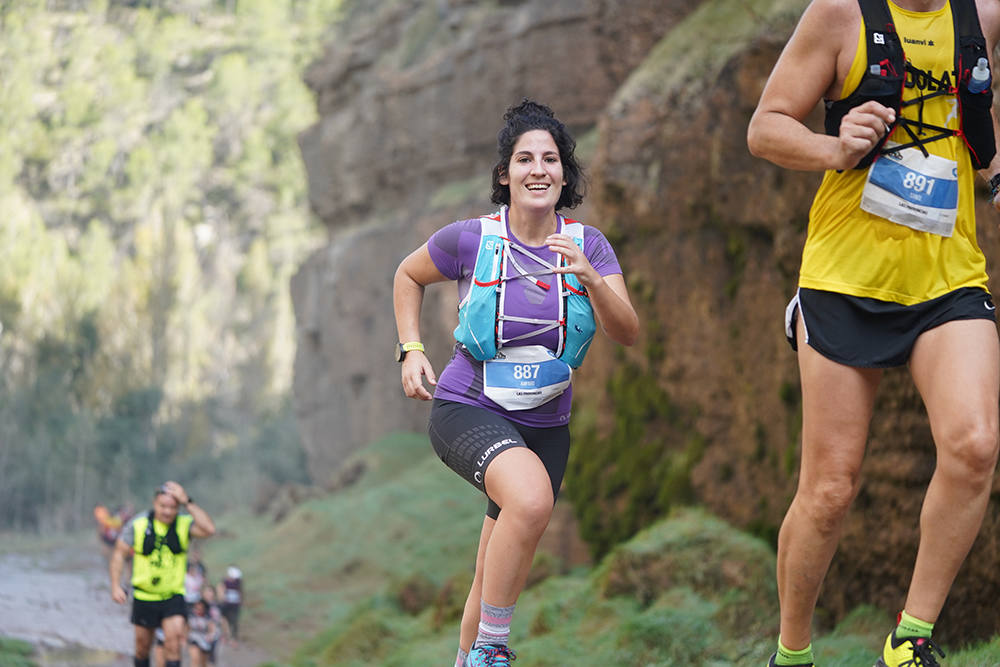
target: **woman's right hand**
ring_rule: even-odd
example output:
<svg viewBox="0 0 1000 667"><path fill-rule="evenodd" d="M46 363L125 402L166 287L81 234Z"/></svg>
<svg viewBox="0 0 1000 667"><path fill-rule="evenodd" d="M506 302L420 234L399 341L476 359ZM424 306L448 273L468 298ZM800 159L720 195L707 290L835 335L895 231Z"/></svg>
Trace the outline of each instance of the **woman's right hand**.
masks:
<svg viewBox="0 0 1000 667"><path fill-rule="evenodd" d="M428 383L432 386L436 385L436 377L430 362L422 351L414 350L407 353L402 363L401 380L405 395L410 398L426 401L432 400L433 396L423 384L423 377L426 376Z"/></svg>

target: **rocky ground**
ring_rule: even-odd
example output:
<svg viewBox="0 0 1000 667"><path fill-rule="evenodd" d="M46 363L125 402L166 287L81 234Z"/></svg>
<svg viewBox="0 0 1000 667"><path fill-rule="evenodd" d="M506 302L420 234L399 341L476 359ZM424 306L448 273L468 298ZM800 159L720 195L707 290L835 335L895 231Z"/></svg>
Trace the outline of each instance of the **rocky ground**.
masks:
<svg viewBox="0 0 1000 667"><path fill-rule="evenodd" d="M13 637L31 642L37 649L36 661L48 667L66 667L84 665L110 667L131 667L132 627L129 622L129 605L116 605L109 597L106 562L96 546L88 544L77 550L64 549L38 554L0 554L0 637ZM266 652L246 643L237 646L225 645L221 649L217 667L252 667L270 659Z"/></svg>

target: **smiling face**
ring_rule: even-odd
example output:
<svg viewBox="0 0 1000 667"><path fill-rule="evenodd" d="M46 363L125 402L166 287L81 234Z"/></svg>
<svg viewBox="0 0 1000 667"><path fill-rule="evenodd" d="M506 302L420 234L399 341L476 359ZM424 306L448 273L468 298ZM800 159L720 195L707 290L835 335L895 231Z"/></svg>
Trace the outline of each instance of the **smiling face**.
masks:
<svg viewBox="0 0 1000 667"><path fill-rule="evenodd" d="M164 524L171 524L178 514L178 504L175 498L171 494L163 492L156 495L153 502L154 518Z"/></svg>
<svg viewBox="0 0 1000 667"><path fill-rule="evenodd" d="M513 210L519 208L536 212L554 210L562 192L562 188L566 183L563 172L563 166L558 147L551 134L545 130L530 130L521 135L514 144L513 152L506 171L499 179L500 184L508 186L510 193L510 205Z"/></svg>

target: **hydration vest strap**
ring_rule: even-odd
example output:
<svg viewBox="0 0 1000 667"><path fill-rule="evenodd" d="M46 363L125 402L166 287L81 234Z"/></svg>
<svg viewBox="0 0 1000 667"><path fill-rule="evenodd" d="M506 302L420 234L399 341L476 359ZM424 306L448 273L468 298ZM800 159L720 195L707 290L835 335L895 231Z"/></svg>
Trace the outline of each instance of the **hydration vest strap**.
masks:
<svg viewBox="0 0 1000 667"><path fill-rule="evenodd" d="M510 338L501 338L499 342L501 346L510 342L536 336L556 328L564 326L564 322L558 322L546 321L544 326L538 329ZM507 318L508 320L512 320L514 318ZM540 324L542 322L534 322Z"/></svg>
<svg viewBox="0 0 1000 667"><path fill-rule="evenodd" d="M481 282L473 277L475 284L481 286L485 287L498 285L502 281L499 278L495 280L487 282Z"/></svg>
<svg viewBox="0 0 1000 667"><path fill-rule="evenodd" d="M567 265L565 258L558 252L554 262L543 260L532 250L516 244L508 231L508 208L504 205L496 214L479 218L481 227L479 249L467 292L459 304L459 324L455 330L455 338L480 362L494 358L506 342L503 329L506 322L520 322L525 333L519 332L518 338L530 338L557 328L555 355L559 359L568 354L566 361L572 367L578 366L587 350L596 328L592 308L585 290L573 274L558 272ZM519 318L504 314L506 288L512 279L536 276L543 274L556 274L557 285L547 285L534 278L533 283L544 289L554 287L558 290L553 296L557 303L553 318ZM584 224L558 216L559 231L571 237L576 245L582 249L584 242ZM540 267L527 272L522 257L538 262Z"/></svg>
<svg viewBox="0 0 1000 667"><path fill-rule="evenodd" d="M150 555L155 548L156 540L154 525L154 511L150 510L147 515L147 523L144 535L143 544L140 553L145 556ZM177 531L177 520L175 516L174 521L169 524L165 538L165 542L172 553L177 554L183 553L184 549L181 546L179 537Z"/></svg>
<svg viewBox="0 0 1000 667"><path fill-rule="evenodd" d="M903 106L918 104L918 117L915 122L900 118L901 124L913 141L893 147L894 151L917 146L925 156L930 155L924 145L943 138L960 137L972 154L974 168L983 168L995 154L995 140L993 136L993 124L988 110L991 105L992 93L988 88L985 93L972 94L966 88L975 56L988 57L976 7L975 0L949 0L953 19L955 80L948 85L930 73L917 69L906 61L906 72L912 81L913 76L923 77L937 85L937 90L904 102ZM955 95L959 106L959 130L953 130L924 123L922 115L924 101L942 95ZM977 94L986 96L986 101L981 104L983 110L965 109L970 99L977 98ZM883 0L860 0L863 10L867 4L888 4ZM925 130L931 130L938 133L928 137L923 136ZM969 62L964 62L964 54L970 55ZM916 135L910 125L917 129ZM883 148L882 153L888 152Z"/></svg>
<svg viewBox="0 0 1000 667"><path fill-rule="evenodd" d="M996 153L996 142L992 112L993 92L990 86L980 93L972 93L964 83L970 78L972 68L980 56L992 60L983 35L975 0L952 0L951 4L957 44L955 66L957 77L959 116L961 120L961 131L959 135L970 152L974 169L982 169L989 165Z"/></svg>
<svg viewBox="0 0 1000 667"><path fill-rule="evenodd" d="M508 256L504 259L509 259L510 263L518 271L518 277L525 278L531 280L539 287L547 291L551 286L547 283L536 278L535 276L548 274L552 273L552 265L538 257L516 244L507 240L507 250ZM516 260L511 249L515 249L541 263L548 268L531 271L526 271ZM502 277L501 280L508 280L513 278Z"/></svg>
<svg viewBox="0 0 1000 667"><path fill-rule="evenodd" d="M500 209L499 227L502 231L503 259L497 279L499 283L499 294L497 312L496 336L499 348L506 342L532 337L558 327L564 330L558 339L558 345L555 352L556 358L562 353L565 337L565 317L566 307L562 288L560 292L558 319L533 321L505 315L504 308L507 283L511 280L522 277L530 280L543 289L548 290L550 285L533 277L536 275L552 273L552 269L562 264L561 254L556 266L507 238L509 208L505 206ZM520 322L540 325L539 329L511 338L504 338L504 325L505 321ZM516 260L513 254L515 250L548 268L527 272ZM564 232L565 224L563 216L557 214L558 232ZM506 276L507 261L516 270L518 275ZM565 282L560 280L560 286Z"/></svg>

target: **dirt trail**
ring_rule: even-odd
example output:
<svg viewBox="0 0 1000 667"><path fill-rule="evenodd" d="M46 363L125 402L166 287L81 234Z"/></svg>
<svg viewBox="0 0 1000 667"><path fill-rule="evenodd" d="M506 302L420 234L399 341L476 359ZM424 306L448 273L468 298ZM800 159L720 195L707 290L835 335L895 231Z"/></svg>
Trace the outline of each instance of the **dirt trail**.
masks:
<svg viewBox="0 0 1000 667"><path fill-rule="evenodd" d="M130 605L117 605L109 597L106 563L94 544L77 550L60 550L37 555L8 554L0 555L0 636L19 638L30 642L38 648L40 664L50 667L88 665L96 667L132 667L133 630L129 621ZM265 652L241 642L239 646L222 646L216 667L253 667L271 659Z"/></svg>

